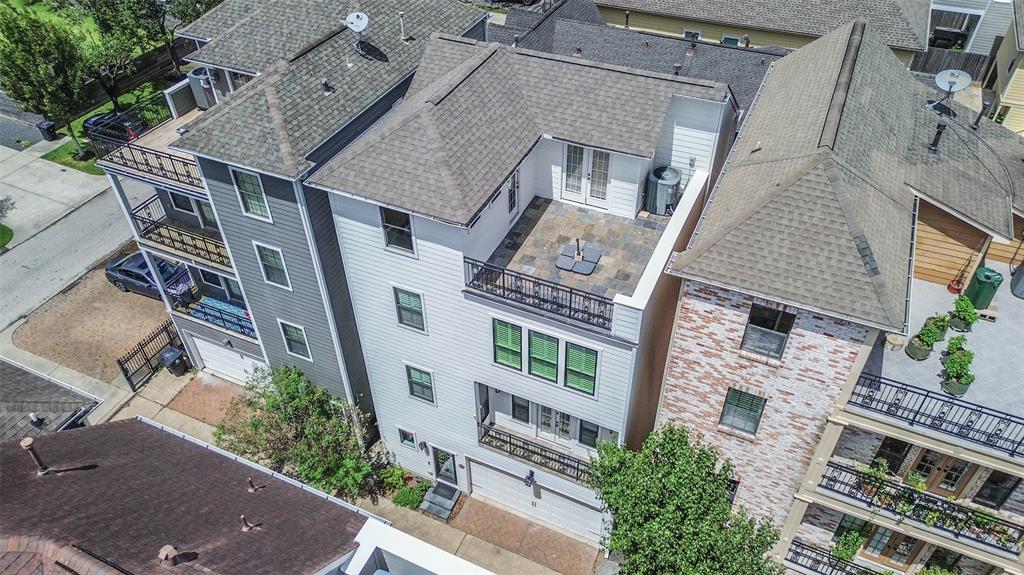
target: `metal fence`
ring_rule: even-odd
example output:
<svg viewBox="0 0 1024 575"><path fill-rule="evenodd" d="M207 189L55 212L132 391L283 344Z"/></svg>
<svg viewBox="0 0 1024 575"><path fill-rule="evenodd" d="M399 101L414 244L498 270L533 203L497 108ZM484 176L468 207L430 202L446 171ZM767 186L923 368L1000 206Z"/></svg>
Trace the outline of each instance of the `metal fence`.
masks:
<svg viewBox="0 0 1024 575"><path fill-rule="evenodd" d="M158 196L153 196L132 210L131 217L142 237L178 251L209 262L229 267L231 263L225 244L220 240L204 236L175 225L168 217Z"/></svg>
<svg viewBox="0 0 1024 575"><path fill-rule="evenodd" d="M161 365L158 360L159 355L168 348L172 346L184 349L181 339L170 318L164 323L116 360L119 367L133 391L137 391L151 379Z"/></svg>
<svg viewBox="0 0 1024 575"><path fill-rule="evenodd" d="M794 539L787 553L785 562L795 565L822 575L878 575L879 572L860 566L832 555L829 551L804 544Z"/></svg>
<svg viewBox="0 0 1024 575"><path fill-rule="evenodd" d="M100 137L123 142L127 142L139 137L156 126L172 118L172 114L163 92L158 92L138 101L117 116L102 122L98 123L90 128L86 134L88 138Z"/></svg>
<svg viewBox="0 0 1024 575"><path fill-rule="evenodd" d="M103 136L97 132L91 136L90 141L97 155L102 161L114 164L140 172L153 175L201 190L204 190L197 163L191 160L116 139Z"/></svg>
<svg viewBox="0 0 1024 575"><path fill-rule="evenodd" d="M587 483L590 479L589 463L585 461L551 449L483 423L478 423L479 439L480 443L511 455L515 457L535 464L578 481Z"/></svg>

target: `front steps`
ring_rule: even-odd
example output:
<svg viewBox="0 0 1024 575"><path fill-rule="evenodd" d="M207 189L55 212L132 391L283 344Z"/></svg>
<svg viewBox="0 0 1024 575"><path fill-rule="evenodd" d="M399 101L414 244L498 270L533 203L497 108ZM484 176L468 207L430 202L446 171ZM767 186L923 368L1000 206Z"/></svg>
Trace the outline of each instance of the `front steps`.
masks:
<svg viewBox="0 0 1024 575"><path fill-rule="evenodd" d="M426 493L424 499L419 508L422 511L434 516L443 521L447 522L462 493L456 488L441 482L436 482Z"/></svg>

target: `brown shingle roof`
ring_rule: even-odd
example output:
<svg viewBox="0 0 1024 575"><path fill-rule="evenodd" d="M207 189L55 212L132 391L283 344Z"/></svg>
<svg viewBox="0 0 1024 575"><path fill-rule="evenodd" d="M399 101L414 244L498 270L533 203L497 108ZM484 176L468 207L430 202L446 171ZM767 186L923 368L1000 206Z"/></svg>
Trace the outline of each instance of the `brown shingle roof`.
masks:
<svg viewBox="0 0 1024 575"><path fill-rule="evenodd" d="M368 518L312 492L213 450L141 421L127 420L36 437L36 450L53 472L37 478L35 466L15 440L0 445L0 530L3 534L36 536L68 545L77 545L136 574L163 572L156 557L161 547L170 543L181 552L197 552L198 558L177 570L186 573L204 571L221 575L272 575L313 573L357 547L354 538ZM241 531L241 514L262 528L248 532ZM265 487L251 494L247 490L247 478Z"/></svg>

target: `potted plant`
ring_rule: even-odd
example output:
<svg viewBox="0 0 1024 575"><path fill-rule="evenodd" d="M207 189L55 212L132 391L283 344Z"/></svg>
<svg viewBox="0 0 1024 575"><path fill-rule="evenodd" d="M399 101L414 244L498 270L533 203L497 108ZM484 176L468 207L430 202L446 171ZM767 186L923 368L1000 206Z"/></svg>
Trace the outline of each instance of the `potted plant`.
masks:
<svg viewBox="0 0 1024 575"><path fill-rule="evenodd" d="M866 542L866 537L856 530L849 530L840 535L836 542L830 550L832 556L847 562L851 561L856 554Z"/></svg>
<svg viewBox="0 0 1024 575"><path fill-rule="evenodd" d="M941 333L937 327L926 323L917 334L910 341L905 347L905 351L908 356L918 361L926 359L931 353L934 343L940 339Z"/></svg>
<svg viewBox="0 0 1024 575"><path fill-rule="evenodd" d="M889 469L888 462L883 459L876 459L871 466L860 466L858 473L858 480L861 491L868 496L874 498L878 490L882 488L886 483L889 473Z"/></svg>
<svg viewBox="0 0 1024 575"><path fill-rule="evenodd" d="M975 378L970 369L974 356L972 352L964 347L951 354L947 355L944 366L944 379L942 384L942 388L945 392L957 397L963 396Z"/></svg>
<svg viewBox="0 0 1024 575"><path fill-rule="evenodd" d="M966 341L966 337L962 335L958 335L953 337L947 342L947 346L943 356L942 363L944 364L949 357L965 349Z"/></svg>
<svg viewBox="0 0 1024 575"><path fill-rule="evenodd" d="M961 295L954 301L954 309L950 314L950 319L949 324L955 331L962 332L970 331L972 325L978 321L979 317L972 302L965 296Z"/></svg>
<svg viewBox="0 0 1024 575"><path fill-rule="evenodd" d="M947 314L935 314L925 320L924 325L931 325L937 328L940 333L939 341L944 340L949 326L950 319Z"/></svg>

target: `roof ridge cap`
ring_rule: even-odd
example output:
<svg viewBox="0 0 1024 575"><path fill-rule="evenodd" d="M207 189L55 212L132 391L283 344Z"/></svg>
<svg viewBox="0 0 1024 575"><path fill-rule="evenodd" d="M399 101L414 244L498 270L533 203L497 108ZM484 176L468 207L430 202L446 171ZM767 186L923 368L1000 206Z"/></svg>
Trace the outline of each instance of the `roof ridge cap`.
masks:
<svg viewBox="0 0 1024 575"><path fill-rule="evenodd" d="M864 20L857 20L853 24L847 41L847 45L823 124L821 134L819 138L818 147L826 147L834 151L844 107L849 96L849 92L859 54L863 41L866 24Z"/></svg>
<svg viewBox="0 0 1024 575"><path fill-rule="evenodd" d="M280 109L280 102L275 85L271 84L265 88L264 92L273 130L275 140L279 147L282 159L289 170L294 171L298 170L298 166L296 160L295 155L288 137L287 127Z"/></svg>

